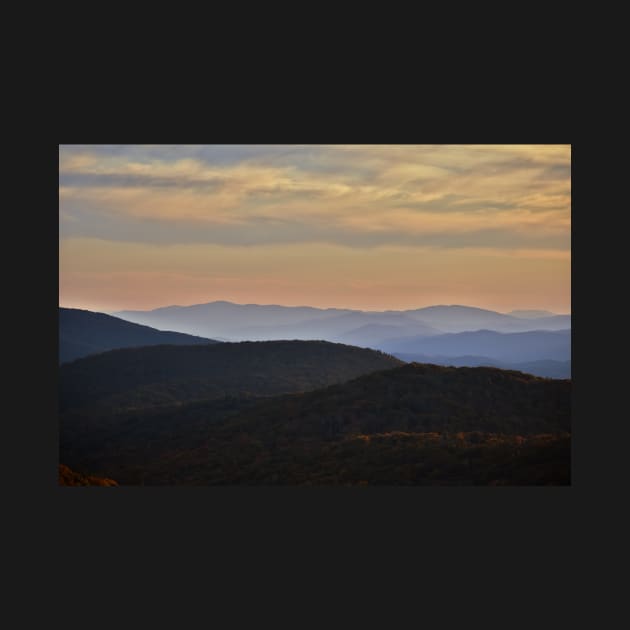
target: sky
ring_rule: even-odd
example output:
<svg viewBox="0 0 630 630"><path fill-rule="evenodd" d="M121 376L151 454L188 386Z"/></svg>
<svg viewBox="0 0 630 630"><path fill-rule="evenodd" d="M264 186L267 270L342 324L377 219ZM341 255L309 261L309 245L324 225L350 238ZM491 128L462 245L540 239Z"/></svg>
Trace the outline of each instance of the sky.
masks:
<svg viewBox="0 0 630 630"><path fill-rule="evenodd" d="M59 305L108 312L225 300L238 303L301 305L378 310L402 310L440 304L460 304L507 312L513 309L544 309L559 313L570 313L571 217L570 145L59 145Z"/></svg>

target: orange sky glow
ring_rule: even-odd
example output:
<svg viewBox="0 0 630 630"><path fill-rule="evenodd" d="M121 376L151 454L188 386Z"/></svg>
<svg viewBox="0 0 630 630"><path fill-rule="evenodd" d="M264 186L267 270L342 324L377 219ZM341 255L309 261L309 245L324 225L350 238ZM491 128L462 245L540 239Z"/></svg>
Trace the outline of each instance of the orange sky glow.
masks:
<svg viewBox="0 0 630 630"><path fill-rule="evenodd" d="M380 310L402 310L438 304L461 304L503 311L527 308L571 312L571 193L569 145L166 145L67 145L59 147L60 305L107 312L226 300L239 303L302 305Z"/></svg>

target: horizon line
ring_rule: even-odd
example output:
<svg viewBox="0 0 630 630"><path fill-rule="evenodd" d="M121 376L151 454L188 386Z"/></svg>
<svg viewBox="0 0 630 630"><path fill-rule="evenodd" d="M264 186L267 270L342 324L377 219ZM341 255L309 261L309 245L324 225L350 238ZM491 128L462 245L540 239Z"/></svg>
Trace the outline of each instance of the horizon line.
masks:
<svg viewBox="0 0 630 630"><path fill-rule="evenodd" d="M58 305L59 308L71 308L79 310L87 310L111 315L115 313L126 312L150 312L163 309L172 308L188 308L198 306L204 306L212 304L226 304L238 306L255 306L289 308L307 308L324 311L329 310L337 310L353 312L374 313L393 313L397 312L401 313L429 308L446 307L456 307L469 308L488 311L501 314L508 315L516 311L546 311L554 315L571 315L571 311L558 313L545 308L535 308L531 307L523 308L514 308L508 311L499 311L491 308L461 304L432 304L404 309L364 309L350 308L338 306L332 307L321 307L304 304L296 305L276 304L244 303L234 302L227 300L210 300L212 301L184 305L176 304L170 304L147 309L134 309L124 308L113 310L98 310L82 307Z"/></svg>

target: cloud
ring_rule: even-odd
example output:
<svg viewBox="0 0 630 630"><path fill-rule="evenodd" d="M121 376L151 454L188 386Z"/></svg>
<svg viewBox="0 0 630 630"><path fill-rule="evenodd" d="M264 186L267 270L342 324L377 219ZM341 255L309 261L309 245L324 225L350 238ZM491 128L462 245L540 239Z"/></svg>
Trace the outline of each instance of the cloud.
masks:
<svg viewBox="0 0 630 630"><path fill-rule="evenodd" d="M570 243L570 147L550 145L402 145L392 146L370 145L294 146L290 145L172 146L168 145L114 146L60 146L60 231L62 238L82 236L148 243L222 243L241 246L260 244L323 242L368 248L385 245L448 247L524 247L528 249L569 249Z"/></svg>

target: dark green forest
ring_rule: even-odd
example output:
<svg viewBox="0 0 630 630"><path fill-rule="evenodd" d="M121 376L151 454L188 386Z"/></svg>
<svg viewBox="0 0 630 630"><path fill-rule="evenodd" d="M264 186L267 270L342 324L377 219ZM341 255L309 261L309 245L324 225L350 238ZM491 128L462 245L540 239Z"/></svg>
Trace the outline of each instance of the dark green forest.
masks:
<svg viewBox="0 0 630 630"><path fill-rule="evenodd" d="M496 368L459 368L413 363L407 365L383 353L325 342L288 341L227 343L208 346L157 346L113 351L76 361L60 369L61 460L75 470L115 480L120 484L171 485L295 484L374 485L531 485L570 484L570 381L548 379Z"/></svg>

